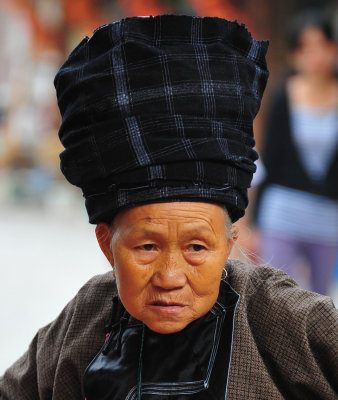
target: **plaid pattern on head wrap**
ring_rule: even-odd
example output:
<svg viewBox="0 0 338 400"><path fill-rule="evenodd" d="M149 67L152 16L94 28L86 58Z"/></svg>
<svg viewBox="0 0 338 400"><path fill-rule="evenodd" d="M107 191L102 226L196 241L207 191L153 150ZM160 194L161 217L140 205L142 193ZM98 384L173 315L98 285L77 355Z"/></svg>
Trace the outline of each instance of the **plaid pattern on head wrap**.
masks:
<svg viewBox="0 0 338 400"><path fill-rule="evenodd" d="M243 25L218 18L169 15L151 17L132 17L98 28L91 38L86 37L73 51L56 76L55 83L62 120L59 135L65 149L61 154L61 170L69 181L83 189L90 223L109 222L119 210L125 207L153 202L174 201L204 201L226 205L233 222L242 216L247 205L247 191L254 173L257 154L253 148L254 144L252 122L258 111L268 75L265 59L268 43L255 41Z"/></svg>

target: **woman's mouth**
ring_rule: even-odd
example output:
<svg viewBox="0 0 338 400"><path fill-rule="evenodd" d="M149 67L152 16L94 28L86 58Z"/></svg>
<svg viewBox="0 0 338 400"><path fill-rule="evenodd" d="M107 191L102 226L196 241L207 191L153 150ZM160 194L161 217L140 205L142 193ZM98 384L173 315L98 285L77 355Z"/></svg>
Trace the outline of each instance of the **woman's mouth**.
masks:
<svg viewBox="0 0 338 400"><path fill-rule="evenodd" d="M154 310L159 312L170 313L176 313L183 310L181 309L186 308L184 304L178 302L172 301L160 300L156 300L158 301L154 301L149 304L150 308Z"/></svg>
<svg viewBox="0 0 338 400"><path fill-rule="evenodd" d="M181 306L182 308L183 304L175 302L169 301L155 301L151 303L151 305L158 306L168 307L173 306Z"/></svg>

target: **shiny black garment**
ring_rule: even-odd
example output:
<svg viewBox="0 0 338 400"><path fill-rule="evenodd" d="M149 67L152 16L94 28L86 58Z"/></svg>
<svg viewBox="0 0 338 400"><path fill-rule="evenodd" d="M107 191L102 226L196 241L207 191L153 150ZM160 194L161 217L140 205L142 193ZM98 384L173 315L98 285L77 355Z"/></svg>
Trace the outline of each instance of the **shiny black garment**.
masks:
<svg viewBox="0 0 338 400"><path fill-rule="evenodd" d="M226 400L227 383L231 358L233 327L235 311L239 296L226 282L222 281L220 287L220 291L217 301L211 310L204 316L188 325L184 330L171 334L159 334L152 331L140 322L130 324L124 316L113 326L106 343L87 368L84 377L84 387L87 400L153 400L157 399L184 400Z"/></svg>

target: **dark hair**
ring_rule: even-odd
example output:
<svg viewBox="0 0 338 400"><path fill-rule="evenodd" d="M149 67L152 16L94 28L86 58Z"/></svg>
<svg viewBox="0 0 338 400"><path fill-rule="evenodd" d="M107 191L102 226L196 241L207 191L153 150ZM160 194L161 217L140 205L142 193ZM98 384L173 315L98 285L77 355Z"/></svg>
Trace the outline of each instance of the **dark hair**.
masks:
<svg viewBox="0 0 338 400"><path fill-rule="evenodd" d="M313 27L318 29L323 32L323 33L328 40L333 41L334 39L332 26L326 14L325 14L319 10L309 10L298 14L292 18L287 26L286 33L286 43L289 50L292 51L296 50L299 46L300 37L303 32L306 28Z"/></svg>

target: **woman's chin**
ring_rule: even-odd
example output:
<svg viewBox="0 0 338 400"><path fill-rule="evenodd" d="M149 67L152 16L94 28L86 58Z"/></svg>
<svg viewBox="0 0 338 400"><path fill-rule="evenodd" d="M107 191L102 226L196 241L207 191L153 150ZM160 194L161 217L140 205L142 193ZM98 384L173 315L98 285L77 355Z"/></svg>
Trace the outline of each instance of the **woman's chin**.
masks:
<svg viewBox="0 0 338 400"><path fill-rule="evenodd" d="M183 322L183 321L178 322L168 321L146 321L148 322L144 322L147 327L154 332L161 334L169 334L176 333L184 329L191 321L187 321Z"/></svg>

